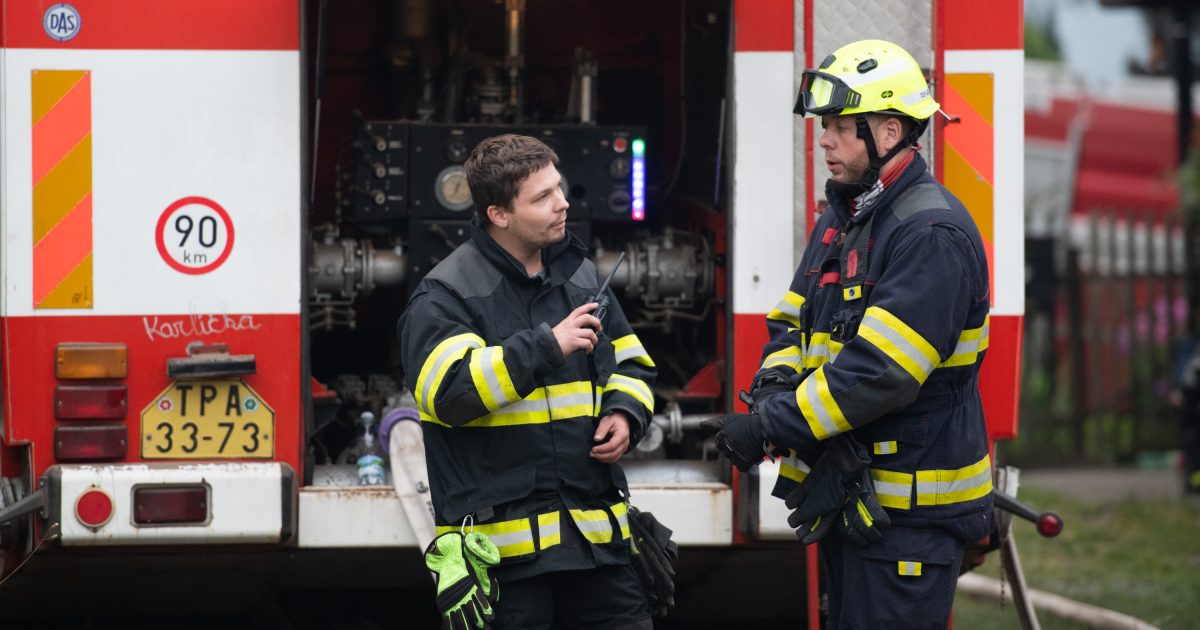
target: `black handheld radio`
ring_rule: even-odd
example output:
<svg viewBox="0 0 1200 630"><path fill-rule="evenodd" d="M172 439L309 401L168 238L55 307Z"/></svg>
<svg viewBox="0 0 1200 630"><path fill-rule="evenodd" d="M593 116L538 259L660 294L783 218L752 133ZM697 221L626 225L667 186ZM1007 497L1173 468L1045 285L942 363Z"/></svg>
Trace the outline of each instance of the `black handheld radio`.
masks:
<svg viewBox="0 0 1200 630"><path fill-rule="evenodd" d="M608 297L606 291L610 282L615 275L626 254L623 250L619 256L611 271L600 286L596 293L588 303L598 303L599 305L592 314L601 322L602 327L607 313Z"/></svg>

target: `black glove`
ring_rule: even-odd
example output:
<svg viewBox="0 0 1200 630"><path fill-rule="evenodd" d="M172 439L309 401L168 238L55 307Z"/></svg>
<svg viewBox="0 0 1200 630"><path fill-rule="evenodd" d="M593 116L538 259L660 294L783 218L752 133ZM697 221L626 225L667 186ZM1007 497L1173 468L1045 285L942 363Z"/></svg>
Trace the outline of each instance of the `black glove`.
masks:
<svg viewBox="0 0 1200 630"><path fill-rule="evenodd" d="M874 501L873 486L867 470L870 459L865 449L849 436L842 434L831 439L825 452L821 455L804 481L785 498L787 508L794 510L788 519L789 526L797 528L797 535L805 545L822 539L841 517L841 513L850 501L852 491L856 500L862 491L864 479ZM872 517L872 524L878 524L878 520Z"/></svg>
<svg viewBox="0 0 1200 630"><path fill-rule="evenodd" d="M873 482L867 470L863 469L855 486L850 488L849 501L843 509L838 522L839 528L845 537L858 546L863 547L882 539L882 530L890 526L890 519L877 500Z"/></svg>
<svg viewBox="0 0 1200 630"><path fill-rule="evenodd" d="M732 414L703 421L700 426L704 428L717 430L716 441L717 448L727 455L740 472L747 472L754 466L758 465L766 454L767 437L763 420L758 414Z"/></svg>
<svg viewBox="0 0 1200 630"><path fill-rule="evenodd" d="M751 413L759 413L758 404L770 396L781 393L794 392L803 376L799 373L789 378L773 373L767 373L760 376L753 381L750 391L741 396L742 401L746 403Z"/></svg>
<svg viewBox="0 0 1200 630"><path fill-rule="evenodd" d="M678 545L670 539L672 531L657 521L651 513L645 513L630 506L628 515L633 546L633 564L642 580L646 592L650 613L656 617L664 617L675 604L673 596L675 588L674 579L675 572L673 565L678 556Z"/></svg>

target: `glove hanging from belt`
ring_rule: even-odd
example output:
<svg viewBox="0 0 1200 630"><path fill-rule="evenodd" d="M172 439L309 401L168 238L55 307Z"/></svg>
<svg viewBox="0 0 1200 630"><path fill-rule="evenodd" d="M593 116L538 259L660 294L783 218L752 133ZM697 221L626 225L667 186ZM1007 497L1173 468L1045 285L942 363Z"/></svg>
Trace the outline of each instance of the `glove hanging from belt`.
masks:
<svg viewBox="0 0 1200 630"><path fill-rule="evenodd" d="M495 545L483 534L476 532L464 533L452 530L437 537L429 544L424 554L427 567L436 575L437 607L441 616L443 630L487 630L495 616L492 606L499 598L499 588L497 580L490 575L490 569L500 562L500 554Z"/></svg>
<svg viewBox="0 0 1200 630"><path fill-rule="evenodd" d="M848 539L862 547L881 538L883 529L890 525L890 520L878 502L868 468L870 458L865 449L849 435L841 434L831 439L825 452L821 455L804 481L785 498L786 507L793 510L788 519L789 526L796 528L797 535L805 545L820 541L836 524Z"/></svg>
<svg viewBox="0 0 1200 630"><path fill-rule="evenodd" d="M678 545L670 539L672 531L658 522L652 514L641 511L631 505L628 510L631 537L633 542L632 561L645 589L651 614L656 617L664 617L675 604L673 596L675 590L673 565L678 555Z"/></svg>

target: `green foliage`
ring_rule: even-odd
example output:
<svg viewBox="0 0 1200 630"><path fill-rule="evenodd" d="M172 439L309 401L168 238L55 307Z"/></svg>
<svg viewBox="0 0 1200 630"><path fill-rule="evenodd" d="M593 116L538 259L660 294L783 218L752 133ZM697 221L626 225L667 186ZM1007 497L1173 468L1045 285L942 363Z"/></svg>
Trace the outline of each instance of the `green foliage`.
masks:
<svg viewBox="0 0 1200 630"><path fill-rule="evenodd" d="M1054 31L1054 26L1052 21L1045 24L1036 24L1027 20L1024 25L1025 58L1057 61L1062 59L1062 53Z"/></svg>
<svg viewBox="0 0 1200 630"><path fill-rule="evenodd" d="M1026 486L1022 488L1021 498L1031 505L1058 512L1067 526L1058 538L1042 539L1028 522L1016 521L1014 531L1028 587L1124 613L1166 630L1195 627L1195 620L1200 618L1200 538L1195 535L1200 516L1200 502L1181 498L1108 501L1088 501ZM959 592L955 598L954 627L990 630L1019 627L1013 604L976 599ZM1041 627L1047 630L1069 630L1088 627L1038 611ZM979 573L999 579L1001 562L998 553L991 553Z"/></svg>

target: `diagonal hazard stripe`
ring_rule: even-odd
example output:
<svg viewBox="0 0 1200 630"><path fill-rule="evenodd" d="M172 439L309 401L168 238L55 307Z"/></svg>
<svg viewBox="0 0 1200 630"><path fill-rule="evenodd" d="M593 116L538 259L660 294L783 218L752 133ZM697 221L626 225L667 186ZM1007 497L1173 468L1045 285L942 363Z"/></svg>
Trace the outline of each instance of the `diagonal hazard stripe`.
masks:
<svg viewBox="0 0 1200 630"><path fill-rule="evenodd" d="M91 126L90 97L90 75L86 74L41 117L35 120L33 127L33 145L36 149L33 153L33 181L35 185L44 178L51 169L62 160L89 134Z"/></svg>
<svg viewBox="0 0 1200 630"><path fill-rule="evenodd" d="M982 239L990 243L994 237L994 189L963 157L954 146L947 145L943 153L943 169L944 183L966 206L980 231Z"/></svg>
<svg viewBox="0 0 1200 630"><path fill-rule="evenodd" d="M34 247L33 253L36 264L34 268L34 302L40 304L80 262L91 254L92 246L92 198L90 193L69 213L40 241Z"/></svg>
<svg viewBox="0 0 1200 630"><path fill-rule="evenodd" d="M944 108L960 118L960 123L945 126L945 142L956 149L963 157L989 185L994 185L994 136L993 125L984 118L955 88L953 82L948 80L944 93ZM979 100L984 97L975 94L974 99Z"/></svg>
<svg viewBox="0 0 1200 630"><path fill-rule="evenodd" d="M92 201L91 87L89 70L33 70L31 74L31 102L32 114L31 152L33 164L33 224L32 279L34 308L91 308L93 297L92 254L93 250Z"/></svg>
<svg viewBox="0 0 1200 630"><path fill-rule="evenodd" d="M33 85L32 104L32 123L36 123L81 80L90 75L90 71L78 70L69 71L59 70L33 70L31 74Z"/></svg>

